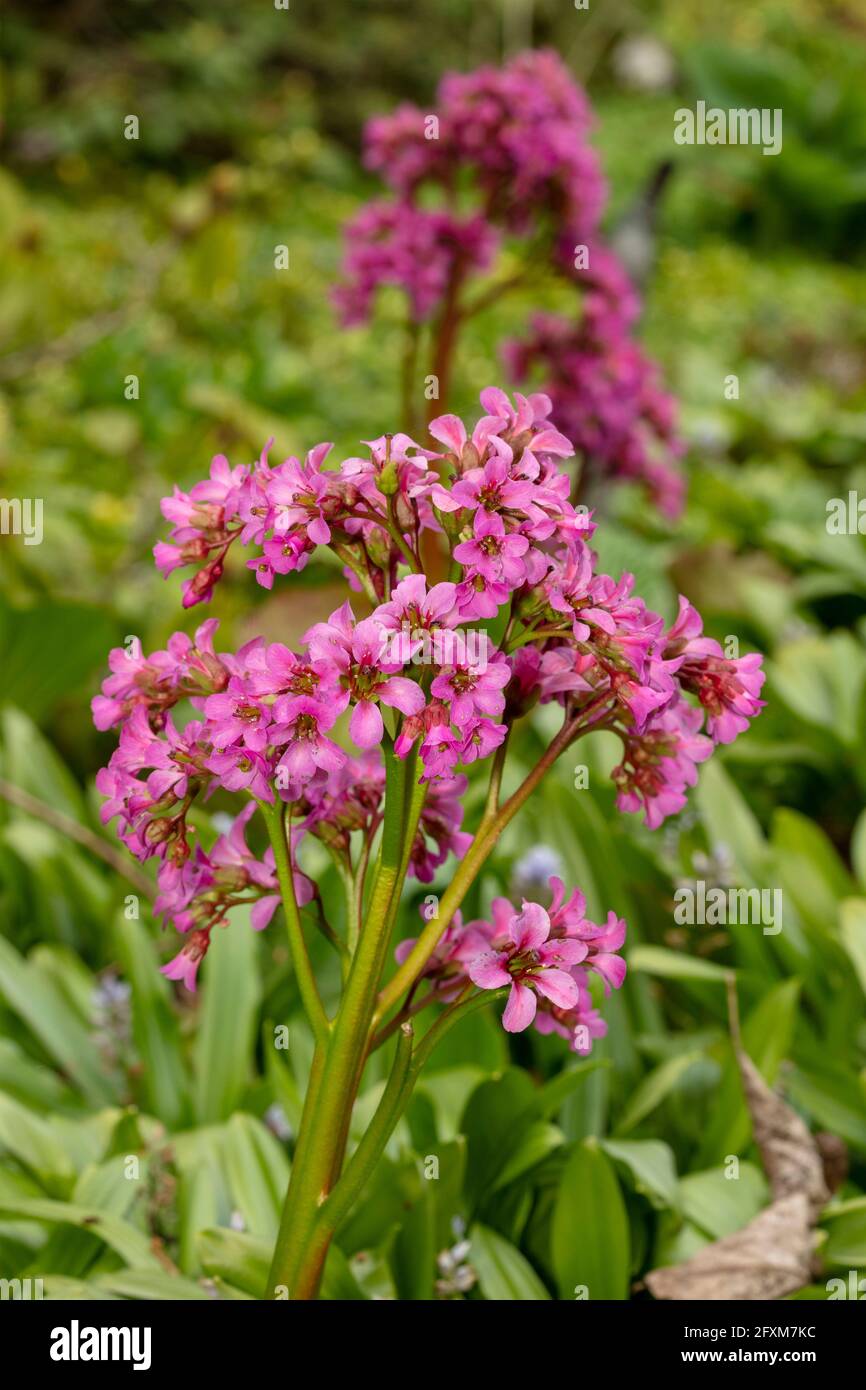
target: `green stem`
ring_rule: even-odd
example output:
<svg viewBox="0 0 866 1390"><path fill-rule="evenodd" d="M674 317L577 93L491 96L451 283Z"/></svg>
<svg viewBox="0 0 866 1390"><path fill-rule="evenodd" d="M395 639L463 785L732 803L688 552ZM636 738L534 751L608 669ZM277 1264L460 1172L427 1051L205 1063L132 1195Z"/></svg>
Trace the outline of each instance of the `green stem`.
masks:
<svg viewBox="0 0 866 1390"><path fill-rule="evenodd" d="M317 1043L322 1044L327 1038L331 1028L319 994L303 934L294 889L287 830L283 822L283 807L281 801L272 806L259 800L271 842L284 910L291 955L303 1006Z"/></svg>
<svg viewBox="0 0 866 1390"><path fill-rule="evenodd" d="M342 1160L352 1109L365 1062L372 1014L390 934L389 921L392 896L399 891L398 875L403 856L407 780L415 774L416 758L413 752L403 765L395 755L389 739L384 745L386 772L385 814L376 876L367 913L339 1009L328 1041L317 1105L309 1117L309 1129L301 1162L296 1155L269 1278L269 1289L285 1285L292 1300L314 1298L327 1246L310 1244L318 1213L336 1181Z"/></svg>
<svg viewBox="0 0 866 1390"><path fill-rule="evenodd" d="M406 1022L401 1025L394 1062L390 1076L373 1118L341 1177L318 1213L306 1256L310 1269L315 1270L322 1265L332 1235L351 1208L362 1189L371 1176L404 1109L412 1089L411 1063L413 1032L411 1023ZM294 1297L298 1299L314 1297L316 1285L296 1281Z"/></svg>

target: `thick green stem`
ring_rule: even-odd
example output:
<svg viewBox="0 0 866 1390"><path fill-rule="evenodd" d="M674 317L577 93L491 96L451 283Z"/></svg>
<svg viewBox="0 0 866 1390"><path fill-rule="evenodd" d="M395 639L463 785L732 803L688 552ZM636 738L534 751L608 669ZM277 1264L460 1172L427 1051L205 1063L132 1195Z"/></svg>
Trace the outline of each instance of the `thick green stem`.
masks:
<svg viewBox="0 0 866 1390"><path fill-rule="evenodd" d="M413 1079L410 1071L413 1032L412 1025L408 1022L401 1025L393 1068L373 1119L333 1190L319 1211L309 1242L303 1271L295 1283L293 1298L308 1299L315 1296L320 1271L332 1236L372 1174L403 1111L411 1093Z"/></svg>
<svg viewBox="0 0 866 1390"><path fill-rule="evenodd" d="M400 763L387 744L385 748L386 780L385 816L377 871L366 918L327 1046L317 1106L303 1122L310 1125L301 1162L296 1155L269 1279L271 1292L277 1285L287 1287L290 1299L314 1298L327 1246L310 1244L320 1209L336 1181L342 1160L352 1110L364 1064L376 994L389 941L392 897L399 891L406 821L407 785L415 770L415 755Z"/></svg>

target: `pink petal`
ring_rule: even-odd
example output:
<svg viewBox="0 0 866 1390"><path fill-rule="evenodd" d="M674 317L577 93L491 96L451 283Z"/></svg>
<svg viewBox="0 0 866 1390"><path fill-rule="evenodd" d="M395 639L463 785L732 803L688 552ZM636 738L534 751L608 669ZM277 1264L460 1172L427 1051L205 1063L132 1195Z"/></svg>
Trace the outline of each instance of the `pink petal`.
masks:
<svg viewBox="0 0 866 1390"><path fill-rule="evenodd" d="M485 952L477 957L468 964L467 971L471 980L481 989L495 989L507 985L511 982L511 977L504 965L507 959L506 955L493 952Z"/></svg>
<svg viewBox="0 0 866 1390"><path fill-rule="evenodd" d="M556 1008L567 1009L575 1007L579 1000L578 986L572 976L565 971L553 968L547 968L532 976L533 982L537 991L552 1002Z"/></svg>
<svg viewBox="0 0 866 1390"><path fill-rule="evenodd" d="M404 715L417 715L425 706L425 696L419 685L414 681L405 677L393 676L376 687L376 695L389 706L399 709Z"/></svg>
<svg viewBox="0 0 866 1390"><path fill-rule="evenodd" d="M280 901L279 895L268 895L259 899L253 906L251 910L251 925L254 930L258 931L263 929L269 924Z"/></svg>
<svg viewBox="0 0 866 1390"><path fill-rule="evenodd" d="M550 919L544 908L536 903L524 902L522 911L512 919L509 929L512 940L519 951L537 950L547 940L550 929Z"/></svg>
<svg viewBox="0 0 866 1390"><path fill-rule="evenodd" d="M365 749L374 747L381 742L384 729L382 717L377 705L368 700L363 700L354 706L350 721L349 732L352 739L358 747Z"/></svg>
<svg viewBox="0 0 866 1390"><path fill-rule="evenodd" d="M524 1031L532 1022L536 1014L537 1002L535 995L531 989L515 980L513 983L502 1021L505 1030L512 1033Z"/></svg>

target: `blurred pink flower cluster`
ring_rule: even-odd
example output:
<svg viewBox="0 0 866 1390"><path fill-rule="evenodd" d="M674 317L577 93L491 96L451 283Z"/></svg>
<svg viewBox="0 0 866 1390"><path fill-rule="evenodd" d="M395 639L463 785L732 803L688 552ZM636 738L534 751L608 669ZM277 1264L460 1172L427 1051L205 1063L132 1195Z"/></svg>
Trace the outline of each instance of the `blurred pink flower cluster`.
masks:
<svg viewBox="0 0 866 1390"><path fill-rule="evenodd" d="M544 257L582 292L575 317L547 314L534 317L525 338L505 345L504 361L518 383L539 375L557 426L572 439L587 475L639 480L666 517L676 515L682 507L683 481L674 464L684 448L677 435L674 402L660 387L658 371L632 337L641 302L625 271L598 231L608 192L597 155L588 141L594 120L586 97L556 53L542 50L522 53L501 68L485 67L468 74L448 74L441 80L430 113L408 103L370 122L365 133L365 164L382 178L392 196L370 202L346 227L342 283L335 289L335 301L346 325L368 321L378 288L399 286L408 297L412 321L463 321L467 304L460 296L470 281L491 267L504 235L532 243L517 254Z"/></svg>

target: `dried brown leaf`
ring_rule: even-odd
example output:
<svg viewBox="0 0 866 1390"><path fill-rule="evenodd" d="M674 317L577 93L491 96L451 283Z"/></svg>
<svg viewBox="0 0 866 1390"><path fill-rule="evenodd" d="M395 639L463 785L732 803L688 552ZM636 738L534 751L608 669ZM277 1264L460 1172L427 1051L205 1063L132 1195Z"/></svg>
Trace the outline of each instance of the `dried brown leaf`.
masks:
<svg viewBox="0 0 866 1390"><path fill-rule="evenodd" d="M824 1176L824 1165L817 1144L800 1116L775 1092L770 1088L746 1052L738 1047L737 1056L747 1103L752 1119L754 1136L774 1199L778 1200L800 1192L806 1195L812 1220L817 1217L830 1195Z"/></svg>
<svg viewBox="0 0 866 1390"><path fill-rule="evenodd" d="M656 1299L670 1300L761 1301L779 1299L807 1284L811 1276L812 1238L809 1197L803 1192L797 1192L774 1202L741 1230L705 1247L689 1260L677 1266L659 1268L646 1275L645 1282Z"/></svg>

